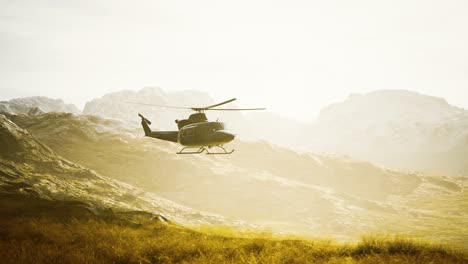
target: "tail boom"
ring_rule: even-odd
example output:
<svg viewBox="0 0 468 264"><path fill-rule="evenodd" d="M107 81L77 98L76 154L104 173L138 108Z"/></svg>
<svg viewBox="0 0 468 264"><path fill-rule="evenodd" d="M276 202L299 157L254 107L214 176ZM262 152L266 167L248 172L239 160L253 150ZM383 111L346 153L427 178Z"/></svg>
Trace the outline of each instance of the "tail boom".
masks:
<svg viewBox="0 0 468 264"><path fill-rule="evenodd" d="M177 143L178 141L178 131L151 131L151 128L148 126L152 123L142 115L138 114L139 117L141 117L141 124L145 133L145 137L146 136L158 139Z"/></svg>

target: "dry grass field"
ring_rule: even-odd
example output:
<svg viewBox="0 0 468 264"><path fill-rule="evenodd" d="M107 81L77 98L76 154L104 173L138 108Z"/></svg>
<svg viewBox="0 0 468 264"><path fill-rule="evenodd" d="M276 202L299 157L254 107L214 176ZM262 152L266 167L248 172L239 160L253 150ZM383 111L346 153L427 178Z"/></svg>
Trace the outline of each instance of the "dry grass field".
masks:
<svg viewBox="0 0 468 264"><path fill-rule="evenodd" d="M178 263L380 263L468 263L468 256L464 253L455 251L439 246L400 237L383 237L369 236L356 243L339 243L327 240L290 239L283 237L279 238L269 235L246 233L236 236L230 236L221 231L219 236L211 232L200 232L157 221L143 221L139 223L118 220L88 219L80 219L72 218L65 221L54 217L35 217L2 218L0 225L0 257L3 263Z"/></svg>

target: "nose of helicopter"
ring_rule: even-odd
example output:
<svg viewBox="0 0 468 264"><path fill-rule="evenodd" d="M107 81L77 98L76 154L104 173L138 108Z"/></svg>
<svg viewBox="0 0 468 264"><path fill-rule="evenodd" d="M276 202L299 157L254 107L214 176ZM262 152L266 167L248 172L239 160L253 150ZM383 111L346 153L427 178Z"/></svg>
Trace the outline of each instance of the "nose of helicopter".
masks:
<svg viewBox="0 0 468 264"><path fill-rule="evenodd" d="M235 135L231 133L224 131L216 131L215 134L219 141L223 142L227 142L225 143L232 141L235 137Z"/></svg>

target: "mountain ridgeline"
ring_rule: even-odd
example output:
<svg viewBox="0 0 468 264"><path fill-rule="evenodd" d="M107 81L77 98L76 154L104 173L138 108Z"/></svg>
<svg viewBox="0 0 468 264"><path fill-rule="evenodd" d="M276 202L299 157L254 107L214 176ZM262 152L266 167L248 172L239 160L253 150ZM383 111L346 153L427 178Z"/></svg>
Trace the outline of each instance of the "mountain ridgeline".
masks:
<svg viewBox="0 0 468 264"><path fill-rule="evenodd" d="M383 90L364 94L354 94L344 101L323 108L318 118L314 121L307 123L292 120L267 111L263 112L243 113L236 112L208 113L210 119L219 119L228 125L228 129L238 134L241 139L250 140L265 140L273 144L315 153L326 153L336 155L346 155L388 167L432 173L458 175L468 175L468 110L452 106L443 99L402 90ZM94 115L119 120L127 124L125 129L138 129L139 120L135 113L141 112L153 122L153 129L172 130L176 129L175 119L184 119L191 111L152 107L143 105L130 104L127 102L138 102L151 104L185 106L198 106L216 103L208 94L196 91L167 92L159 88L147 87L137 91L125 91L110 93L87 103L81 113L87 115ZM61 100L42 97L29 97L0 103L0 112L13 114L18 113L67 112L77 114L81 112L75 106L66 104ZM232 103L227 107L237 107Z"/></svg>
<svg viewBox="0 0 468 264"><path fill-rule="evenodd" d="M41 96L37 96L33 97L29 97L14 99L7 101L0 101L0 112L13 114L14 113L29 113L36 114L34 113L53 112L67 112L77 114L81 112L75 105L71 104L66 104L63 100L59 99L53 99Z"/></svg>

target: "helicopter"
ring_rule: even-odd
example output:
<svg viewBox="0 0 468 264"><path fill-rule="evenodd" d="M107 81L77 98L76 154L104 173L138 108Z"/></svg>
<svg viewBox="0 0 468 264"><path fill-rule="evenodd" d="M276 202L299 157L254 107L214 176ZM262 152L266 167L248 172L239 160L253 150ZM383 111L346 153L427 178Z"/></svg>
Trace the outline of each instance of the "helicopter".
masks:
<svg viewBox="0 0 468 264"><path fill-rule="evenodd" d="M223 146L235 139L235 135L225 130L224 123L216 121L209 121L205 115L205 111L237 111L264 110L267 108L215 108L236 100L236 98L231 99L217 104L204 107L181 107L151 104L132 102L125 102L127 103L151 106L181 109L189 109L196 112L190 115L188 119L174 120L178 127L178 131L152 131L150 127L151 122L140 113L137 114L141 119L141 124L144 130L145 136L180 144L184 147L176 153L179 154L200 154L204 152L207 154L232 154L234 149L229 151ZM220 149L220 151L212 151L212 148Z"/></svg>

